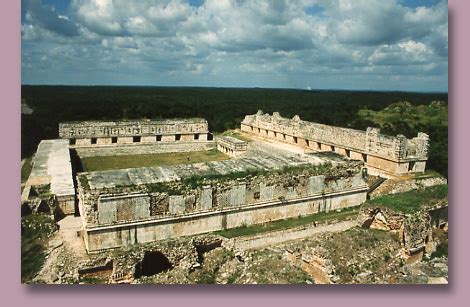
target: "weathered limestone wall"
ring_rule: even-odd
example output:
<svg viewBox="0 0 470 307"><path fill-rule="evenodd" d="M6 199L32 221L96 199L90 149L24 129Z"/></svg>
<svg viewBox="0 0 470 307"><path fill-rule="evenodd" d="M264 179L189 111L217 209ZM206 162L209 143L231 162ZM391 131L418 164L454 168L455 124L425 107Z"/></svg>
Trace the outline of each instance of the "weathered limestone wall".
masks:
<svg viewBox="0 0 470 307"><path fill-rule="evenodd" d="M388 177L397 176L424 171L428 153L429 141L428 134L418 132L418 136L412 139L408 139L401 134L394 137L381 134L379 129L370 127L365 131L361 131L325 125L303 121L296 115L291 119L283 118L275 111L272 116L259 111L256 115L247 115L241 124L241 130L250 133L266 138L274 139L317 151L332 151L351 158L361 160L370 168L371 173Z"/></svg>
<svg viewBox="0 0 470 307"><path fill-rule="evenodd" d="M447 180L443 177L436 176L436 177L413 178L406 180L387 180L383 183L369 195L371 199L381 195L389 194L393 194L406 192L415 189L421 189L429 187L438 185L447 184Z"/></svg>
<svg viewBox="0 0 470 307"><path fill-rule="evenodd" d="M145 194L138 194L136 195L129 195L106 197L100 197L98 200L98 221L103 224L108 223L112 223L122 221L130 221L148 218L150 217L150 197Z"/></svg>
<svg viewBox="0 0 470 307"><path fill-rule="evenodd" d="M336 222L332 224L319 224L315 227L311 226L306 228L304 226L291 229L275 231L253 235L237 237L232 239L224 240L224 246L230 246L238 250L243 250L256 249L279 244L290 241L308 238L323 232L337 232L344 231L357 226L356 220L347 220L340 222Z"/></svg>
<svg viewBox="0 0 470 307"><path fill-rule="evenodd" d="M188 235L192 235L248 225L263 223L276 220L290 218L359 205L366 199L367 190L363 189L354 192L334 193L330 195L319 195L306 200L278 201L256 206L246 206L217 211L189 214L178 217L172 217L156 220L151 220L120 225L113 225L106 227L90 228L86 229L87 248L89 252L141 243L145 243L165 239Z"/></svg>
<svg viewBox="0 0 470 307"><path fill-rule="evenodd" d="M49 186L47 193L54 194L56 203L64 214L73 214L75 202L75 191L74 187L68 141L57 139L55 140L44 140L40 142L36 153L32 161L32 169L29 177L25 185L25 191L30 191L32 187ZM22 196L22 202L26 202L30 195L25 193Z"/></svg>
<svg viewBox="0 0 470 307"><path fill-rule="evenodd" d="M198 118L190 119L155 121L146 120L140 121L95 122L91 121L62 123L59 124L59 137L69 139L70 145L75 147L90 146L107 146L127 144L155 143L164 142L177 142L208 141L208 124L206 120Z"/></svg>
<svg viewBox="0 0 470 307"><path fill-rule="evenodd" d="M133 121L89 121L75 122L59 123L59 136L62 138L86 138L136 136L175 134L183 134L208 133L208 124L205 119L197 118L191 119L180 119L153 121L149 120Z"/></svg>
<svg viewBox="0 0 470 307"><path fill-rule="evenodd" d="M236 157L241 155L246 152L247 148L247 142L228 136L221 136L223 137L218 137L216 140L218 150L232 157Z"/></svg>
<svg viewBox="0 0 470 307"><path fill-rule="evenodd" d="M74 214L75 212L75 196L74 194L72 195L56 196L56 199L58 207L59 207L63 214L68 215Z"/></svg>
<svg viewBox="0 0 470 307"><path fill-rule="evenodd" d="M168 183L166 187L158 185L147 190L138 186L90 189L90 185L96 187L96 182L89 183L82 174L78 179L79 207L85 230L98 236L95 243L86 243L98 250L103 241L103 246L120 245L115 240L123 240L124 235L113 234L108 232L124 231L134 224L134 237L125 235L133 242L147 242L147 237L161 239L181 235L187 235L260 223L356 206L365 201L368 188L364 180L360 167L351 165L332 171L331 176L320 175L312 176L302 172L295 176L289 173L271 173L245 178L222 180L216 180L208 185L193 188L178 181ZM150 228L153 234L139 237L138 233L148 228L150 224L155 225ZM138 210L128 209L124 219L119 217L120 212L127 208L133 208L137 206ZM95 231L97 229L111 229L107 232ZM140 202L136 199L146 199ZM140 215L136 212L146 212Z"/></svg>
<svg viewBox="0 0 470 307"><path fill-rule="evenodd" d="M194 141L190 142L166 143L162 142L154 143L147 143L143 142L136 146L132 144L116 146L88 147L77 147L76 151L79 157L84 158L84 157L107 156L130 155L164 153L183 152L204 151L214 149L216 145L214 141Z"/></svg>

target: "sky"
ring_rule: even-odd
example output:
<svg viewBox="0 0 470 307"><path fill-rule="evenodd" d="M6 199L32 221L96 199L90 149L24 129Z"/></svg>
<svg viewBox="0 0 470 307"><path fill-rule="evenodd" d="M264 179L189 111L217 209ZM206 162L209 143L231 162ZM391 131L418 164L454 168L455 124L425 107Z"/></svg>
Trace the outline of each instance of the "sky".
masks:
<svg viewBox="0 0 470 307"><path fill-rule="evenodd" d="M228 0L22 0L21 25L22 51L22 84L174 86L251 87L314 89L388 90L434 92L448 92L448 14L447 1L439 0Z"/></svg>

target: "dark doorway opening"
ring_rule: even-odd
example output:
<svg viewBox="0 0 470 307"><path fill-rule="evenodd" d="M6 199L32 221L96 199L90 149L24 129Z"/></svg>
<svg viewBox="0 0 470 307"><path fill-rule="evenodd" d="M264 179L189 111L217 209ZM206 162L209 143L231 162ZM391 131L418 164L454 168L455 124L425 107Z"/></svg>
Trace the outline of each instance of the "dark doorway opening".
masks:
<svg viewBox="0 0 470 307"><path fill-rule="evenodd" d="M159 142L162 140L162 136L161 135L157 135L156 137L156 141Z"/></svg>
<svg viewBox="0 0 470 307"><path fill-rule="evenodd" d="M199 134L194 134L194 140L199 140Z"/></svg>
<svg viewBox="0 0 470 307"><path fill-rule="evenodd" d="M111 143L115 144L116 142L117 144L118 138L116 137L112 137L111 139Z"/></svg>
<svg viewBox="0 0 470 307"><path fill-rule="evenodd" d="M76 143L76 139L75 138L71 138L69 141L69 145L75 145Z"/></svg>
<svg viewBox="0 0 470 307"><path fill-rule="evenodd" d="M97 144L97 138L91 138L91 144Z"/></svg>
<svg viewBox="0 0 470 307"><path fill-rule="evenodd" d="M133 136L133 141L134 143L138 143L141 142L141 137L139 136Z"/></svg>
<svg viewBox="0 0 470 307"><path fill-rule="evenodd" d="M173 266L167 257L162 253L158 251L146 251L142 260L136 264L135 273L135 277L138 278L142 276L151 276L162 272L167 271L173 268Z"/></svg>
<svg viewBox="0 0 470 307"><path fill-rule="evenodd" d="M176 141L180 141L181 139L181 135L180 134L176 134L175 137L175 139Z"/></svg>

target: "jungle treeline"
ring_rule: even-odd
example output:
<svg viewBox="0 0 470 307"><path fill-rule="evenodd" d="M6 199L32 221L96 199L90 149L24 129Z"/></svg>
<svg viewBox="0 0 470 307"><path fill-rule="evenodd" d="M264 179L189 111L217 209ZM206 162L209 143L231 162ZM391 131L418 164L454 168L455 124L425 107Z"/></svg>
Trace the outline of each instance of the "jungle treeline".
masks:
<svg viewBox="0 0 470 307"><path fill-rule="evenodd" d="M238 127L245 115L254 113L259 109L269 113L279 111L283 117L291 117L298 114L301 119L320 123L365 130L369 126L378 126L374 122L358 115L358 111L364 109L379 111L396 102L406 101L414 105L428 105L435 101L442 101L447 105L448 93L377 92L373 91L316 90L250 88L151 87L110 86L42 86L22 85L22 101L34 110L30 115L22 115L21 149L22 158L30 156L34 153L40 140L58 138L58 123L75 120L103 120L201 117L208 120L210 132L219 132ZM394 135L400 133L412 138L419 131L427 132L431 139L430 157L428 163L429 167L447 176L447 127L440 125L422 125L396 119L394 123L388 124L385 132Z"/></svg>

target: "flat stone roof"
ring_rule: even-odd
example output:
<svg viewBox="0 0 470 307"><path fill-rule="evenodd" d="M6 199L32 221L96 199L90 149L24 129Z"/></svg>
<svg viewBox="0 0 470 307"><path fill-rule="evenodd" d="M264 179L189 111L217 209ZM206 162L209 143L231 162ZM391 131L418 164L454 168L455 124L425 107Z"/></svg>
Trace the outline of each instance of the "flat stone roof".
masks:
<svg viewBox="0 0 470 307"><path fill-rule="evenodd" d="M50 185L51 194L52 193L58 196L71 195L75 194L74 186L73 182L68 140L58 139L52 140L42 140L39 145L36 153L32 161L32 170L29 178L32 181L37 178L44 178Z"/></svg>
<svg viewBox="0 0 470 307"><path fill-rule="evenodd" d="M221 136L217 139L223 140L230 143L235 144L244 144L248 143L244 141L231 136Z"/></svg>

